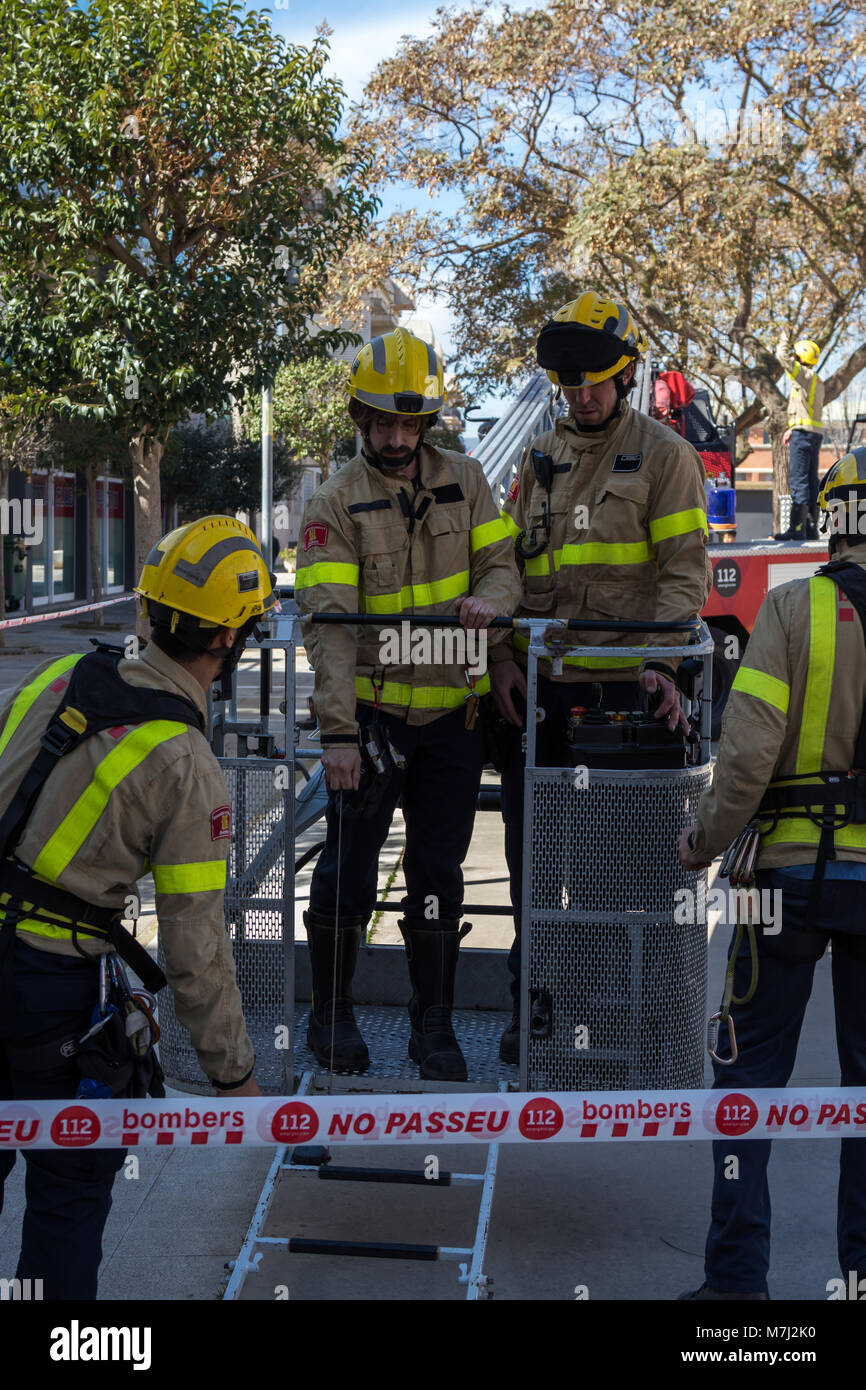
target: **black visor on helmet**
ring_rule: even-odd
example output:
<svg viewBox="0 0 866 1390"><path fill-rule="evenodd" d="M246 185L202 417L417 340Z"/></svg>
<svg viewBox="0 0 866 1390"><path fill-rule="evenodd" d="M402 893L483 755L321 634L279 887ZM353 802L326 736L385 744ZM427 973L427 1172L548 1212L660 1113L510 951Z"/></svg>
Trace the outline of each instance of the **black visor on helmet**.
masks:
<svg viewBox="0 0 866 1390"><path fill-rule="evenodd" d="M394 392L394 403L396 412L403 414L416 414L420 413L425 402L424 397L413 391Z"/></svg>
<svg viewBox="0 0 866 1390"><path fill-rule="evenodd" d="M551 321L541 330L537 343L537 359L539 367L556 372L562 386L581 382L585 373L609 370L624 356L635 358L639 355L636 349L614 335L573 323Z"/></svg>

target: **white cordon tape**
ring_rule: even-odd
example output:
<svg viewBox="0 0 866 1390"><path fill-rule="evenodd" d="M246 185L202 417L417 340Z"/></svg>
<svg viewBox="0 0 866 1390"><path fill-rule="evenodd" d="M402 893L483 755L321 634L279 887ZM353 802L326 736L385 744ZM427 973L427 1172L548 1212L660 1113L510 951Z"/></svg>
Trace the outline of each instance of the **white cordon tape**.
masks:
<svg viewBox="0 0 866 1390"><path fill-rule="evenodd" d="M29 1101L0 1101L0 1148L112 1148L123 1147L323 1144L329 1145L464 1144L601 1141L866 1137L866 1088L756 1089L750 1092L716 1090L566 1093L374 1094L316 1098L267 1097L238 1100L192 1096L181 1100Z"/></svg>
<svg viewBox="0 0 866 1390"><path fill-rule="evenodd" d="M115 604L128 601L135 598L136 594L125 594L111 599L67 609L54 611L0 621L0 630L54 620L97 610Z"/></svg>

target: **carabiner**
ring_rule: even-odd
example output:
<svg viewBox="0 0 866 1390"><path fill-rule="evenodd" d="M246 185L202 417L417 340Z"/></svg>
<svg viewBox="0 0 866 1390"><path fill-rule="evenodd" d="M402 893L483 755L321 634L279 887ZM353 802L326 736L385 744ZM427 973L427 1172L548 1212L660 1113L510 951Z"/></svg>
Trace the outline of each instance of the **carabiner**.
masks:
<svg viewBox="0 0 866 1390"><path fill-rule="evenodd" d="M710 1056L715 1062L722 1066L730 1066L738 1059L738 1052L734 1025L732 1017L728 1015L727 1022L732 1054L728 1060L719 1056L716 1050L719 1037L719 1025L722 1020L722 1012L718 1011L710 1019L708 1023L707 1042L707 1049Z"/></svg>

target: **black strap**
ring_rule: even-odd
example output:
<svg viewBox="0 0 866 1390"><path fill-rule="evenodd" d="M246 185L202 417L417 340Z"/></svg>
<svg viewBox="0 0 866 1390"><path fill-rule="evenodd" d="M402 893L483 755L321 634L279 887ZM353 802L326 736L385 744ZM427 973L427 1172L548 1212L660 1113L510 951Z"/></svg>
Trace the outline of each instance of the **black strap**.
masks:
<svg viewBox="0 0 866 1390"><path fill-rule="evenodd" d="M119 674L117 667L123 650L100 643L97 650L82 657L73 668L69 683L40 741L41 747L0 820L0 859L10 855L19 841L42 787L58 761L89 736L116 726L141 724L150 720L167 719L185 722L204 732L204 718L193 703L182 696L129 685ZM73 711L81 718L73 722L85 725L77 730L61 718L68 711Z"/></svg>
<svg viewBox="0 0 866 1390"><path fill-rule="evenodd" d="M858 565L850 561L839 560L831 562L819 569L818 573L832 580L851 602L859 615L865 642L866 640L866 571ZM866 770L866 703L865 701L856 742L852 766L861 770Z"/></svg>
<svg viewBox="0 0 866 1390"><path fill-rule="evenodd" d="M138 975L145 987L155 994L166 984L165 976L146 951L121 924L120 910L97 906L54 884L45 883L38 879L26 865L14 860L8 860L0 866L0 893L9 893L11 901L0 906L7 920L19 921L23 916L32 915L32 910L24 907L25 902L56 917L65 917L74 922L74 934L95 937L109 941L124 961Z"/></svg>

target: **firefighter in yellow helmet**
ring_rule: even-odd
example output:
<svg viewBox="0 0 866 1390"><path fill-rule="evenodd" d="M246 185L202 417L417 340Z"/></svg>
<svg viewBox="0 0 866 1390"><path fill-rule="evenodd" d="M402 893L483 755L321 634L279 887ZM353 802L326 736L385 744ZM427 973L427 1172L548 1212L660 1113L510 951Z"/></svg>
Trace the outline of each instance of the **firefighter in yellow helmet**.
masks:
<svg viewBox="0 0 866 1390"><path fill-rule="evenodd" d="M226 781L206 739L208 689L235 662L253 622L275 605L272 580L252 531L228 516L210 516L169 533L148 555L137 590L152 627L151 639L134 660L104 643L85 656L74 654L42 663L0 708L0 1098L53 1099L164 1095L144 1014L137 1034L144 1056L133 1056L111 1010L100 1007L100 974L116 979L107 1000L122 1010L124 961L154 994L166 981L147 953L120 923L140 877L152 872L161 942L178 1018L187 1028L204 1074L218 1091L232 1097L260 1094L253 1076L255 1057L244 1023L222 906L231 829ZM124 1150L26 1151L28 1201L17 1278L40 1278L46 1299L93 1299L114 1175L123 1162ZM15 1155L0 1153L0 1195Z"/></svg>
<svg viewBox="0 0 866 1390"><path fill-rule="evenodd" d="M703 466L694 448L666 426L632 409L627 401L646 342L627 306L589 289L557 311L538 336L537 360L568 401L569 414L525 450L502 513L512 538L524 585L519 614L529 617L680 621L699 613L708 595L711 571L706 551L707 528ZM634 709L644 695L660 694L656 715L672 729L687 727L675 681L677 660L640 662L615 656L616 645L634 645L640 635L597 633L592 644L611 642L611 659L564 656L562 675L554 676L549 662L539 662L539 704L546 714L537 731L536 761L539 766L571 765L572 759L566 736L570 707L592 705L599 697L603 709ZM513 1018L502 1039L500 1055L507 1062L519 1061L519 955L523 832L523 756L520 739L525 711L527 637L517 633L491 652L491 680L497 708L510 727L505 741L502 789L505 841L517 935L509 958L514 1002ZM681 645L680 634L652 637L652 645Z"/></svg>
<svg viewBox="0 0 866 1390"><path fill-rule="evenodd" d="M816 964L831 941L837 1041L843 1086L866 1087L866 924L863 911L866 871L866 448L858 448L835 463L823 480L818 500L829 521L831 561L810 578L797 579L772 589L760 609L726 707L712 786L700 800L696 824L681 832L680 861L689 870L711 863L755 817L760 828L756 878L760 905L756 933L759 978L753 998L732 1008L739 1056L731 1066L715 1066L715 1089L785 1088L791 1074ZM683 1297L702 1300L766 1298L770 1242L769 1141L714 1143L715 1180L702 1288ZM838 1200L838 1254L843 1277L866 1274L866 1148L860 1139L842 1139ZM751 975L751 952L742 940L733 976L733 999L746 997ZM724 1168L733 1153L739 1161L739 1179L730 1182ZM725 1025L719 1055L732 1056Z"/></svg>
<svg viewBox="0 0 866 1390"><path fill-rule="evenodd" d="M298 548L296 599L303 616L313 612L458 616L464 630L439 629L438 638L460 638L436 651L436 631L409 628L310 623L306 645L315 673L315 701L329 791L327 843L314 872L305 922L312 966L313 996L307 1038L318 1061L341 1071L365 1071L371 1058L352 1014L351 985L357 957L376 899L378 858L399 799L406 826L404 915L400 923L412 982L410 1055L426 1079L465 1080L468 1072L451 1019L463 897L462 863L469 845L484 757L479 697L489 689L483 638L493 647L497 635L483 631L496 615L512 613L520 590L510 542L479 464L466 455L432 446L425 438L444 402L443 367L432 346L400 327L365 344L351 365L349 412L364 441L357 456L320 486L305 509Z"/></svg>
<svg viewBox="0 0 866 1390"><path fill-rule="evenodd" d="M824 385L816 370L821 351L818 344L808 339L797 340L791 349L787 336L782 334L775 353L792 383L788 403L788 427L782 440L789 448L789 486L792 502L792 511L788 529L777 538L785 540L813 540L818 538L818 478L822 428Z"/></svg>

